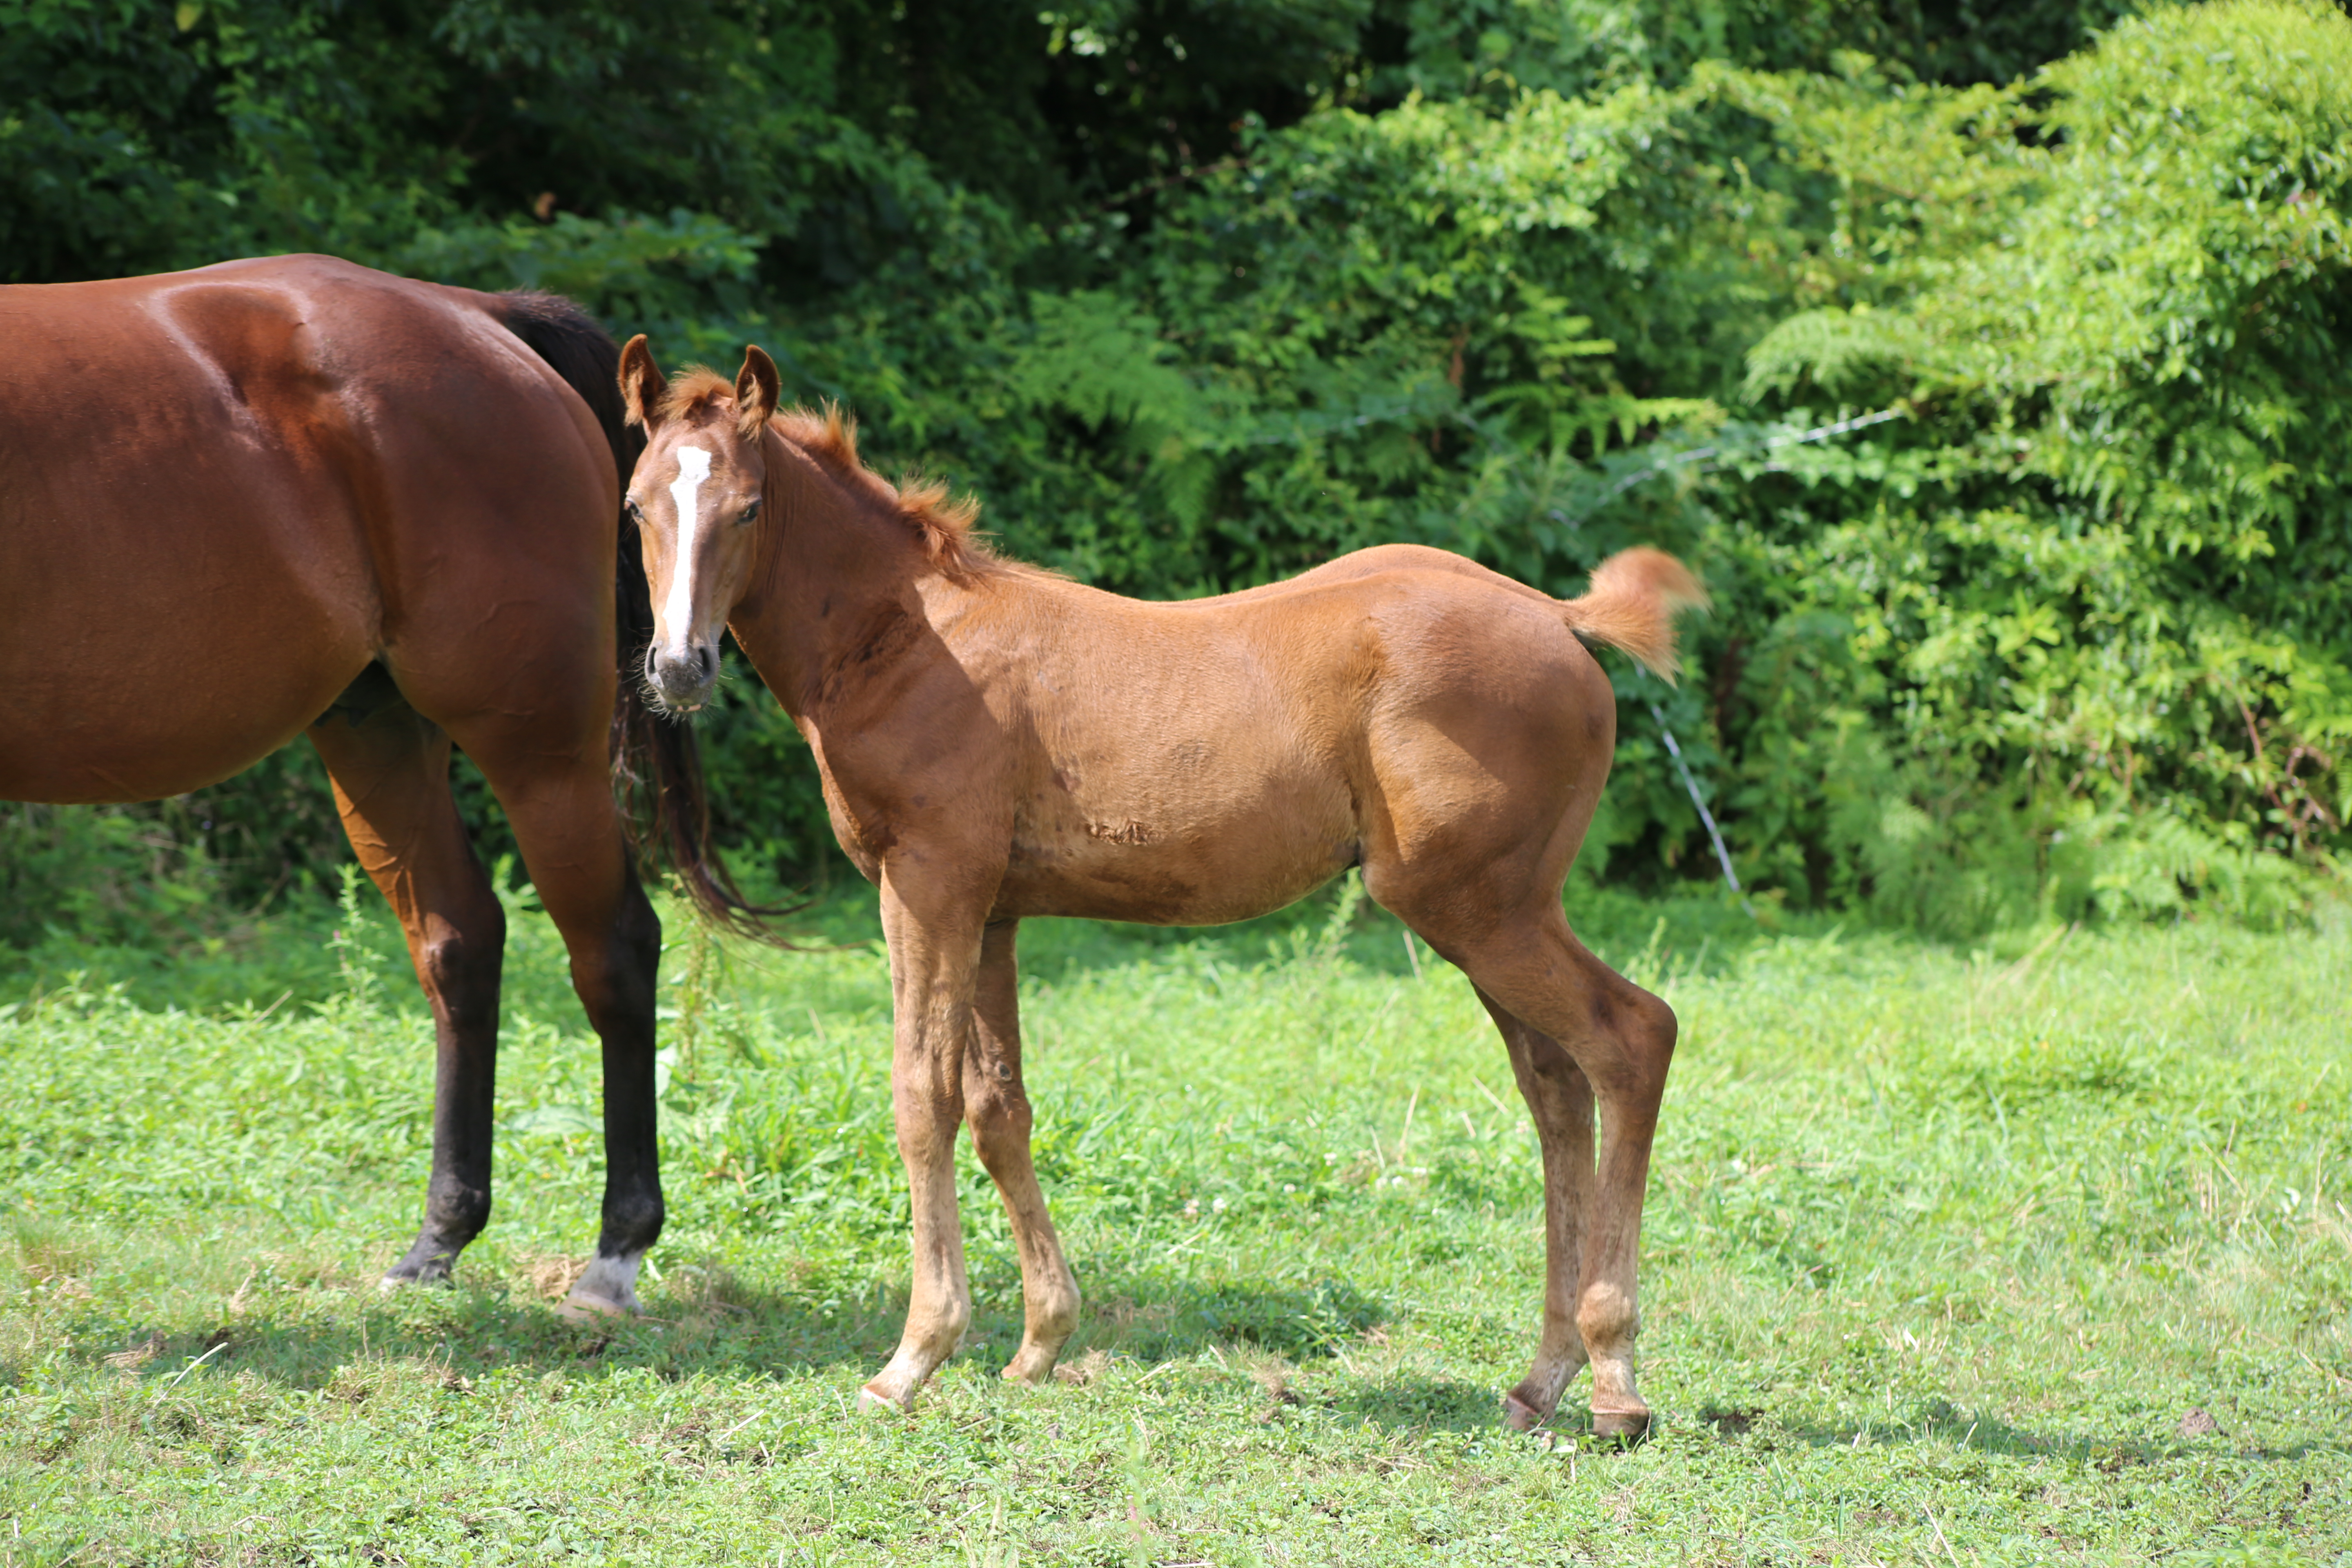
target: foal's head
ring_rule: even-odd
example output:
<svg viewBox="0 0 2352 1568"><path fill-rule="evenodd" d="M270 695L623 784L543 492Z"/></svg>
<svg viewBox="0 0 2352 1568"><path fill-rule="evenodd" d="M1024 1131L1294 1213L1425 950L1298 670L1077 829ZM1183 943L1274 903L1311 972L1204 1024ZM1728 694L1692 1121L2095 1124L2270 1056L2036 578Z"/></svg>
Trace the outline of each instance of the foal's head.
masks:
<svg viewBox="0 0 2352 1568"><path fill-rule="evenodd" d="M625 505L640 530L645 565L653 597L656 630L644 664L648 686L662 706L674 711L693 711L707 702L719 672L719 642L730 614L745 591L751 566L766 468L761 438L779 395L779 374L769 354L751 346L733 384L706 370L688 371L674 389L665 381L640 333L624 349L617 374L627 417L644 426L649 440L631 479Z"/></svg>

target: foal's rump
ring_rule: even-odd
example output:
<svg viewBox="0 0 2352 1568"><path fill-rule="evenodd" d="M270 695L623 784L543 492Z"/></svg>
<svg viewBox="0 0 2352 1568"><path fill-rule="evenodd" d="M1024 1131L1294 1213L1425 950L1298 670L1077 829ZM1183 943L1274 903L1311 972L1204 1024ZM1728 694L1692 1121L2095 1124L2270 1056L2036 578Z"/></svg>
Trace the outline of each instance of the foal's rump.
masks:
<svg viewBox="0 0 2352 1568"><path fill-rule="evenodd" d="M177 793L224 778L299 734L369 663L382 657L412 700L458 700L460 661L488 658L481 594L509 581L530 581L502 607L494 638L514 652L518 635L608 641L595 613L610 601L613 464L599 430L553 374L500 326L488 297L393 278L323 257L246 261L159 277L0 289L0 796L56 801L128 800Z"/></svg>

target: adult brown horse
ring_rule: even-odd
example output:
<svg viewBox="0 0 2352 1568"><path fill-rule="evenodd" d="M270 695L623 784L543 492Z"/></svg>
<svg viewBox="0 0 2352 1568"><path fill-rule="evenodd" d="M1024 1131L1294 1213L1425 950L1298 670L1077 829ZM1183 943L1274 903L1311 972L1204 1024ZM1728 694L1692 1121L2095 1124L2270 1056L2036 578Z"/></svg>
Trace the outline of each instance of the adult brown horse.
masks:
<svg viewBox="0 0 2352 1568"><path fill-rule="evenodd" d="M1586 597L1563 603L1440 551L1395 546L1358 552L1290 582L1221 598L1175 604L1127 601L991 555L939 487L897 490L861 467L839 416L777 416L775 366L755 348L734 383L701 371L667 385L640 337L622 353L622 396L650 436L625 501L641 530L658 617L650 675L666 701L691 709L709 692L717 638L729 627L814 747L841 846L880 889L895 1003L894 1104L912 1193L914 1268L908 1319L896 1356L864 1390L868 1402L903 1407L957 1344L971 1316L953 1173L955 1129L964 1118L1011 1217L1023 1269L1026 1331L1007 1377L1045 1379L1076 1322L1078 1297L1032 1168L1015 1005L1014 929L1030 915L1207 925L1270 912L1359 864L1368 892L1467 973L1502 1033L1544 1152L1549 1258L1543 1331L1531 1372L1507 1395L1507 1416L1521 1427L1548 1419L1579 1365L1591 1362L1595 1428L1622 1436L1647 1426L1634 1376L1636 1247L1652 1136L1676 1031L1668 1005L1612 973L1570 935L1559 897L1611 763L1615 702L1580 635L1673 672L1675 609L1701 597L1687 572L1657 551L1628 552L1601 565Z"/></svg>
<svg viewBox="0 0 2352 1568"><path fill-rule="evenodd" d="M0 799L59 803L140 801L206 786L306 732L331 772L342 820L361 860L396 911L435 1018L437 1057L432 1168L423 1229L386 1282L441 1279L488 1219L503 912L466 836L446 782L452 742L476 761L508 815L532 881L567 945L574 986L604 1046L608 1171L597 1257L570 1298L575 1310L633 1310L636 1264L663 1225L655 1122L654 1007L660 926L636 879L613 791L607 746L653 774L656 825L704 898L725 901L702 858L691 734L650 714L616 670L615 583L624 617L650 625L638 550L619 537L619 488L641 439L620 420L612 341L575 307L550 296L487 294L402 279L322 257L284 257L126 280L0 288Z"/></svg>

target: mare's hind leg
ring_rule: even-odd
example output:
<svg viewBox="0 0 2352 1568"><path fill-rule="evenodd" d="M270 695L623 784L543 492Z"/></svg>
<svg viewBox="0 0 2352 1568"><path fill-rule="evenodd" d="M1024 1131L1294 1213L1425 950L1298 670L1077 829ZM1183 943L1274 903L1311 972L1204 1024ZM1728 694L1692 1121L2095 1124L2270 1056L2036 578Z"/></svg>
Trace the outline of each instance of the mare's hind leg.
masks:
<svg viewBox="0 0 2352 1568"><path fill-rule="evenodd" d="M998 1187L1012 1226L1022 1268L1025 1323L1022 1347L1002 1373L1007 1379L1034 1384L1045 1381L1078 1319L1080 1297L1036 1179L1031 1151L1033 1115L1023 1079L1018 1016L1015 942L1017 921L991 923L984 931L974 999L974 1029L963 1061L963 1100L975 1150Z"/></svg>
<svg viewBox="0 0 2352 1568"><path fill-rule="evenodd" d="M1576 1318L1583 1233L1594 1183L1593 1094L1583 1072L1554 1039L1528 1026L1481 989L1478 994L1503 1036L1519 1089L1536 1124L1544 1171L1547 1259L1543 1322L1538 1352L1527 1378L1505 1395L1506 1418L1516 1429L1530 1429L1547 1418L1588 1356Z"/></svg>
<svg viewBox="0 0 2352 1568"><path fill-rule="evenodd" d="M491 1208L492 1111L505 916L466 835L448 786L448 737L402 701L355 723L331 713L309 731L331 776L341 817L358 858L401 921L413 964L435 1014L436 1056L432 1163L424 1224L413 1247L385 1275L385 1284L446 1279L459 1253L486 1225Z"/></svg>
<svg viewBox="0 0 2352 1568"><path fill-rule="evenodd" d="M560 726L550 714L472 721L455 736L481 769L509 817L535 890L567 946L572 983L602 1044L606 1161L602 1229L595 1257L563 1306L567 1316L638 1311L635 1283L644 1254L658 1238L666 1215L658 1169L654 1005L662 928L631 866L607 772L604 723L586 704L575 722Z"/></svg>

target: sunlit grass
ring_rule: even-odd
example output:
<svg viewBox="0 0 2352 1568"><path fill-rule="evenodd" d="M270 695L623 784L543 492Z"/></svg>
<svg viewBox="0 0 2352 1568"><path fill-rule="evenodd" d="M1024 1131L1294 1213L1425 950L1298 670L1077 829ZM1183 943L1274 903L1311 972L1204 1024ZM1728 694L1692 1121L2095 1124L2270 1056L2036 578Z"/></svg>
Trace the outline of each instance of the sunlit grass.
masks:
<svg viewBox="0 0 2352 1568"><path fill-rule="evenodd" d="M994 1196L968 1160L964 1193L979 1314L971 1342L907 1423L851 1420L846 1402L894 1342L906 1280L903 1194L887 1115L887 985L868 916L845 905L824 952L673 952L666 1158L673 1215L639 1324L586 1334L548 1310L594 1232L596 1068L544 924L520 909L501 1080L499 1215L451 1290L379 1297L373 1280L412 1230L424 1173L429 1032L389 961L370 995L310 951L257 957L255 1005L172 1012L143 971L131 994L47 974L1 1025L0 1561L543 1561L568 1553L648 1562L1960 1562L2336 1559L2352 1548L2351 940L2344 929L2268 937L2211 928L2032 933L1960 951L1820 924L1765 932L1731 910L1582 896L1580 921L1609 957L1670 995L1685 1021L1645 1223L1643 1379L1662 1429L1630 1454L1509 1434L1494 1411L1530 1352L1538 1284L1537 1163L1499 1047L1465 984L1374 910L1342 928L1326 902L1283 922L1205 934L1042 926L1024 932L1025 1011L1041 1168L1089 1306L1059 1386L1028 1394L992 1377L1018 1338L1018 1270Z"/></svg>

